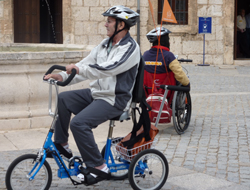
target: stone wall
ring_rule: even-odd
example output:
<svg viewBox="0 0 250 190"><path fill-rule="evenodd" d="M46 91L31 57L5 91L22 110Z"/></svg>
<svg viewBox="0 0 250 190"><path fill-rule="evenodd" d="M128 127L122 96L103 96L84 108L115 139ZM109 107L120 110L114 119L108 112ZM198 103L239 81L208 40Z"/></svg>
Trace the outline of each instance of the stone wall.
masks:
<svg viewBox="0 0 250 190"><path fill-rule="evenodd" d="M63 36L65 44L96 44L100 43L103 39L107 37L106 34L105 22L107 18L101 15L102 13L112 6L117 5L123 5L128 7L137 12L137 0L94 0L96 1L88 0L63 0L63 7L64 12L63 17ZM148 21L148 0L141 0L140 9L141 20L140 27L140 35L145 36L147 31L146 28ZM137 28L133 26L130 30L130 33L135 40L137 40Z"/></svg>
<svg viewBox="0 0 250 190"><path fill-rule="evenodd" d="M207 64L216 65L226 64L230 65L234 63L233 57L234 35L234 8L235 0L189 0L188 19L188 25L163 25L173 32L171 35L171 51L183 58L189 58L194 60L193 64L199 64L203 62L203 34L198 34L198 17L206 16L211 17L213 21L212 26L212 34L206 34L206 39L205 43L206 55L205 59ZM137 9L137 0L63 0L63 44L70 44L97 45L102 39L106 37L106 30L104 26L106 18L102 16L102 13L110 7L114 5L122 4L136 11ZM9 43L13 42L13 0L0 0L0 38L1 42ZM146 34L154 27L152 16L149 9L148 0L140 0L140 39L141 51L143 52L150 48L150 45L146 38ZM151 0L154 10L154 19L157 20L157 0ZM133 38L137 40L137 27L132 27L130 32Z"/></svg>
<svg viewBox="0 0 250 190"><path fill-rule="evenodd" d="M213 65L221 65L223 64L230 65L234 64L233 56L234 50L234 6L235 0L189 0L188 19L188 25L163 25L167 28L173 33L170 35L171 43L171 51L175 54L179 55L179 57L193 59L194 64L203 64L203 34L198 34L198 17L212 17L212 34L205 34L205 63ZM150 20L149 23L150 28L153 28L152 24L152 20ZM153 6L157 7L157 3L155 1ZM155 8L155 12L157 11Z"/></svg>
<svg viewBox="0 0 250 190"><path fill-rule="evenodd" d="M13 24L13 5L12 0L0 0L0 42L7 43L13 43L14 39Z"/></svg>
<svg viewBox="0 0 250 190"><path fill-rule="evenodd" d="M93 46L89 47L90 46L72 47L72 46L41 44L37 45L17 44L19 45L7 44L1 44L0 55L0 101L0 130L26 129L44 127L49 127L52 121L52 118L48 116L48 99L49 85L42 80L45 73L49 68L51 66L55 64L60 65L66 65L77 62L88 55ZM74 89L87 88L90 81L86 81L75 85L64 87L60 87L59 91ZM17 52L20 48L22 51Z"/></svg>

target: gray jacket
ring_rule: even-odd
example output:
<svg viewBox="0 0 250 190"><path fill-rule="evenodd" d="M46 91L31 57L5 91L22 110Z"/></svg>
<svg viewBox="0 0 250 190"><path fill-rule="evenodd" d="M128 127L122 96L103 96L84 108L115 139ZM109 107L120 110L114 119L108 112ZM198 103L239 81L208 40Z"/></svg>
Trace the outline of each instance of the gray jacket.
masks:
<svg viewBox="0 0 250 190"><path fill-rule="evenodd" d="M88 56L76 64L77 67L79 67L79 75L76 76L71 83L72 84L88 79L93 80L90 84L92 95L94 99L102 99L121 110L128 110L131 102L132 96L132 92L139 63L140 59L140 50L139 46L131 36L128 32L125 37L112 47L112 48L108 55L107 48L109 38L105 39L97 46L92 50ZM61 72L62 77L64 82L68 76L65 72Z"/></svg>

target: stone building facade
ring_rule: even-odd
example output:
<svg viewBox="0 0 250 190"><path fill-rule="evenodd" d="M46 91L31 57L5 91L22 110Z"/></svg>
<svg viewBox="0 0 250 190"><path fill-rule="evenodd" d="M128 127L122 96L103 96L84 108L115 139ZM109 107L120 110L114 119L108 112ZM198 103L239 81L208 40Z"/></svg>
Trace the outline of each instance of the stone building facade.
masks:
<svg viewBox="0 0 250 190"><path fill-rule="evenodd" d="M189 58L193 59L195 64L202 63L203 57L203 35L198 33L198 17L209 16L207 17L212 17L212 34L206 34L205 38L206 62L213 65L234 65L234 35L235 25L234 21L235 17L235 0L189 0L188 13L188 25L163 25L172 31L171 38L171 50L176 54L180 55L180 57ZM99 43L102 39L106 37L106 30L104 26L105 22L105 18L101 15L106 9L113 5L121 4L137 10L137 2L140 2L140 42L142 52L149 48L150 46L145 36L147 32L153 28L154 26L149 6L148 0L94 0L62 0L63 13L62 17L63 44L74 44L95 45ZM14 39L13 0L0 0L0 41L3 43L13 43ZM154 18L156 21L158 3L157 0L150 0L154 8ZM131 30L132 36L137 40L137 30L135 26Z"/></svg>
<svg viewBox="0 0 250 190"><path fill-rule="evenodd" d="M154 24L153 20L157 20L157 14L158 0L151 0L154 9L153 14L150 12L148 0L65 0L61 0L62 6L62 44L40 44L14 43L14 36L16 31L14 31L14 0L0 0L0 76L1 80L0 89L0 130L36 128L37 127L49 127L51 120L47 114L48 86L42 82L42 77L47 69L54 64L65 65L79 61L88 54L91 48L99 43L102 39L106 37L105 19L101 14L111 6L121 4L131 8L137 10L137 2L140 2L140 28L132 27L130 32L133 38L139 41L142 53L151 47L146 37L147 32L154 28ZM171 51L183 58L193 59L193 64L201 64L203 60L203 35L198 34L198 17L208 16L212 18L212 34L206 34L205 42L206 56L206 63L212 65L232 65L236 64L234 55L235 39L235 4L237 0L188 0L188 25L163 25L171 31ZM87 81L76 86L68 87L61 90L66 90L85 87L89 86ZM21 0L24 1L40 1L38 0Z"/></svg>

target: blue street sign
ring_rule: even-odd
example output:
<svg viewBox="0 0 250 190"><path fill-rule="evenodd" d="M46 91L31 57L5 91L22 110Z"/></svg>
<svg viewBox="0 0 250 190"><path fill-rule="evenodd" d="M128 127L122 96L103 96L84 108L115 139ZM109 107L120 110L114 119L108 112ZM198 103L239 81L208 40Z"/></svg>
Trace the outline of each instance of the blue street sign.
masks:
<svg viewBox="0 0 250 190"><path fill-rule="evenodd" d="M212 17L199 17L199 34L203 34L212 33Z"/></svg>

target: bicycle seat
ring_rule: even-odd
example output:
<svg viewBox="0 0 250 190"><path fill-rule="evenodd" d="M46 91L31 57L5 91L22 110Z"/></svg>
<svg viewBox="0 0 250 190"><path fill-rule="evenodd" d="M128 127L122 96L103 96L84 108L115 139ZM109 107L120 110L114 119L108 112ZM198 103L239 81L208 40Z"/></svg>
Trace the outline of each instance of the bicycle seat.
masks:
<svg viewBox="0 0 250 190"><path fill-rule="evenodd" d="M130 119L129 112L130 111L126 111L121 114L121 115L111 119L109 120L121 121L125 120L129 120Z"/></svg>

